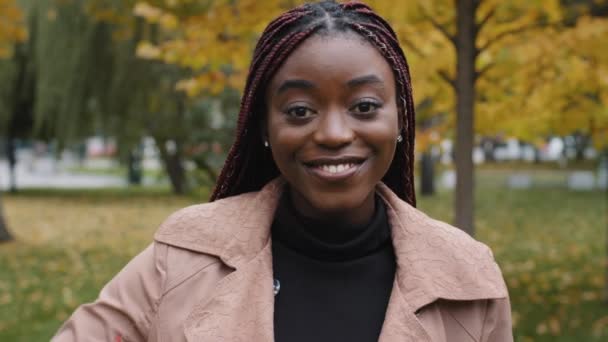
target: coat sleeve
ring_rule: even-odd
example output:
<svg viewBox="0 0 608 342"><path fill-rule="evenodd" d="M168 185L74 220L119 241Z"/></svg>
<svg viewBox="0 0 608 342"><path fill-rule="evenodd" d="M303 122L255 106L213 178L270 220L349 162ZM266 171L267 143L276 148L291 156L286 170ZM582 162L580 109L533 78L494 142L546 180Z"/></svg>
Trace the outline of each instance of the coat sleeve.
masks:
<svg viewBox="0 0 608 342"><path fill-rule="evenodd" d="M166 274L166 263L167 246L155 242L129 262L102 290L96 301L92 303L81 305L63 325L52 340L57 342L72 341L109 341L114 342L143 341L147 339L148 332L161 298Z"/></svg>
<svg viewBox="0 0 608 342"><path fill-rule="evenodd" d="M505 298L488 300L486 314L482 331L482 335L481 342L513 342L511 311L509 299L509 297Z"/></svg>

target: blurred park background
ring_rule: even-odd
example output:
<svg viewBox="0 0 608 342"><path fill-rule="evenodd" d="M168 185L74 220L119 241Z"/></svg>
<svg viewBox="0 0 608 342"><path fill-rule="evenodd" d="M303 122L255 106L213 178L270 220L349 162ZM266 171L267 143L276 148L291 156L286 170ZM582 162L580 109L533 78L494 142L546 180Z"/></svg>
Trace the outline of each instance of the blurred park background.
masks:
<svg viewBox="0 0 608 342"><path fill-rule="evenodd" d="M152 234L165 217L178 208L206 200L232 141L240 95L255 40L271 18L300 1L276 0L0 0L0 241L0 329L0 341L47 341L79 303L93 300L101 288L124 264L151 241ZM510 288L516 341L608 341L608 233L608 0L420 0L368 2L394 25L409 60L417 105L417 172L419 207L435 217L458 225L492 247Z"/></svg>

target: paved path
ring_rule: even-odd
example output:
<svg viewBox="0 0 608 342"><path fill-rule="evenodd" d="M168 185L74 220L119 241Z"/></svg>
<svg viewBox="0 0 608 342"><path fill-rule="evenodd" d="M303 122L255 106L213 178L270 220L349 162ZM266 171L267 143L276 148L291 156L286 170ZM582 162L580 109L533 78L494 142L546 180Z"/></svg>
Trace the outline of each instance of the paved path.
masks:
<svg viewBox="0 0 608 342"><path fill-rule="evenodd" d="M27 188L94 188L123 187L127 187L126 177L107 175L81 174L65 171L65 168L51 158L41 158L34 161L21 162L17 164L16 173L17 187L22 189ZM9 170L7 160L0 159L0 190L7 190L9 187Z"/></svg>

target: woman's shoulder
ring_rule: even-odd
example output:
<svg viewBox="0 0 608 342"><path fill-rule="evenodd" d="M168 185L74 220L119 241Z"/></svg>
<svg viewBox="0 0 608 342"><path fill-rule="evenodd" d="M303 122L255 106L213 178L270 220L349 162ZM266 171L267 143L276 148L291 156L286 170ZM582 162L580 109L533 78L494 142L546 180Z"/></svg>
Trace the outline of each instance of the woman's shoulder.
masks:
<svg viewBox="0 0 608 342"><path fill-rule="evenodd" d="M445 249L452 253L464 253L476 255L480 257L494 258L491 249L484 243L476 239L463 230L448 223L430 216L426 213L416 208L411 208L410 217L415 217L416 224L424 233L431 246L439 244Z"/></svg>
<svg viewBox="0 0 608 342"><path fill-rule="evenodd" d="M471 268L472 265L485 266L491 266L492 270L496 264L492 250L484 243L477 240L464 231L448 223L431 217L420 210L407 205L397 212L397 220L401 221L400 227L402 228L403 236L411 242L406 244L408 252L415 253L423 257L427 256L437 262L442 261L449 263L451 267Z"/></svg>
<svg viewBox="0 0 608 342"><path fill-rule="evenodd" d="M414 253L423 258L429 258L436 263L443 262L453 267L470 268L474 265L481 267L490 265L493 270L496 264L492 250L484 243L477 240L464 231L450 224L432 217L420 210L402 201L402 205L394 207L396 217L393 218L399 226L401 232L395 236L401 236L404 240L404 253Z"/></svg>
<svg viewBox="0 0 608 342"><path fill-rule="evenodd" d="M187 229L193 226L196 226L201 223L201 219L206 219L205 223L208 224L210 219L215 220L220 219L229 214L237 214L244 205L247 205L256 194L256 192L252 192L225 198L211 202L192 205L180 209L173 213L160 225L158 233Z"/></svg>
<svg viewBox="0 0 608 342"><path fill-rule="evenodd" d="M228 266L235 267L238 263L250 259L261 250L266 243L270 232L270 225L280 194L280 188L274 182L259 191L232 196L208 203L195 205L184 208L172 214L161 224L154 237L155 241L160 243L194 252L213 255L222 260Z"/></svg>
<svg viewBox="0 0 608 342"><path fill-rule="evenodd" d="M489 247L473 238L463 231L449 224L431 217L400 199L390 191L381 191L388 206L388 211L397 261L406 275L401 281L407 298L417 307L421 307L440 298L450 300L473 300L506 298L508 294L500 269Z"/></svg>
<svg viewBox="0 0 608 342"><path fill-rule="evenodd" d="M193 205L180 209L169 216L159 227L155 234L155 240L171 244L181 242L185 243L189 242L202 242L201 239L209 239L211 240L220 238L224 235L231 235L230 226L235 220L239 219L248 212L244 207L249 205L256 193L248 193L206 203Z"/></svg>
<svg viewBox="0 0 608 342"><path fill-rule="evenodd" d="M421 210L411 205L397 197L390 189L383 187L381 191L385 201L389 206L389 216L393 222L401 227L405 236L418 240L431 249L441 248L442 251L450 253L464 253L477 255L481 257L489 257L493 259L491 251L488 246L472 237L464 231L448 223L430 216Z"/></svg>

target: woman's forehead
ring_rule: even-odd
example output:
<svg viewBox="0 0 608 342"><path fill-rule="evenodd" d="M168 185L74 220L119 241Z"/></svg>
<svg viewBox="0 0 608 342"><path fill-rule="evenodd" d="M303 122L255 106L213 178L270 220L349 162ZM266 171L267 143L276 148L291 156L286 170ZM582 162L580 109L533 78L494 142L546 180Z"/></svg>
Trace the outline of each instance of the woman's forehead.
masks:
<svg viewBox="0 0 608 342"><path fill-rule="evenodd" d="M286 80L292 79L305 80L312 80L318 82L327 82L339 80L346 82L361 77L373 75L385 82L394 83L392 68L376 47L356 33L345 33L326 35L315 35L309 38L293 51L273 77L269 87L276 90Z"/></svg>

